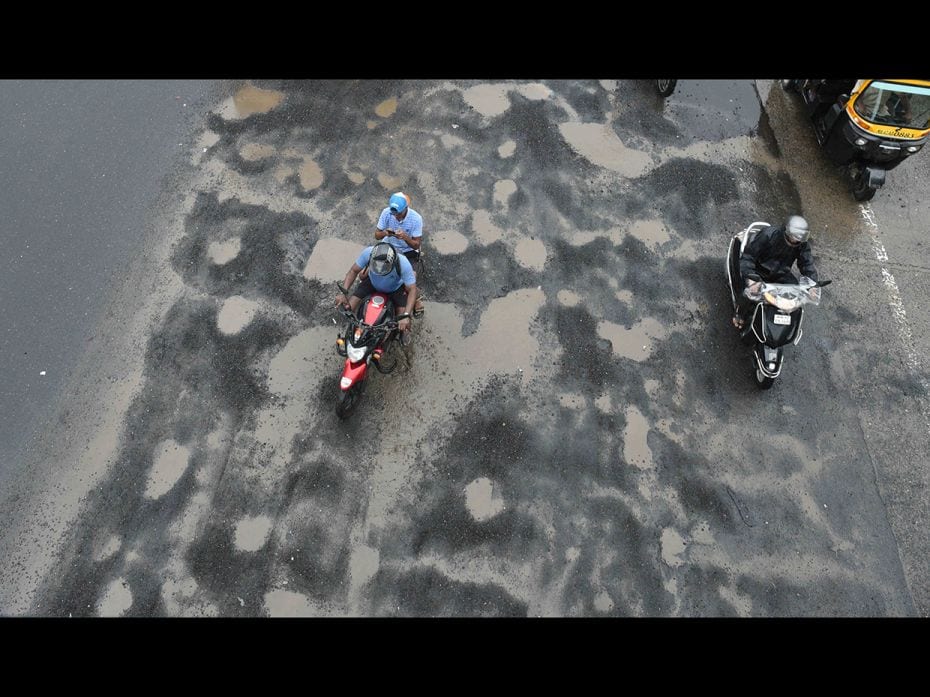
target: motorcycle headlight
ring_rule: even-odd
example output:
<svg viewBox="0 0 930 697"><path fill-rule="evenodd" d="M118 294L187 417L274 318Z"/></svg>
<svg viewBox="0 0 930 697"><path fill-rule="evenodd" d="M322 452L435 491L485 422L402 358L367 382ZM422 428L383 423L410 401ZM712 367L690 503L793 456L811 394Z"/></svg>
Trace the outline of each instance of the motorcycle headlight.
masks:
<svg viewBox="0 0 930 697"><path fill-rule="evenodd" d="M365 356L366 351L365 347L355 347L350 343L347 347L347 355L351 362L359 362L363 360Z"/></svg>

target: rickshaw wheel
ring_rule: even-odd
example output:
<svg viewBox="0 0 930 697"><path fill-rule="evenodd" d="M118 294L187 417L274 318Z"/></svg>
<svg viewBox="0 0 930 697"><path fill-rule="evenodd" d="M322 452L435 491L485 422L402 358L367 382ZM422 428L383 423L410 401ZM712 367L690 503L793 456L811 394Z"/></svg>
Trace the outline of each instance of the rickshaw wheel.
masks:
<svg viewBox="0 0 930 697"><path fill-rule="evenodd" d="M868 186L866 182L861 183L857 180L855 180L853 188L853 196L856 201L868 201L872 199L876 193L877 189Z"/></svg>
<svg viewBox="0 0 930 697"><path fill-rule="evenodd" d="M851 181L851 189L854 199L858 201L867 201L872 199L878 189L869 186L869 181L865 169L858 163L850 163L847 171Z"/></svg>

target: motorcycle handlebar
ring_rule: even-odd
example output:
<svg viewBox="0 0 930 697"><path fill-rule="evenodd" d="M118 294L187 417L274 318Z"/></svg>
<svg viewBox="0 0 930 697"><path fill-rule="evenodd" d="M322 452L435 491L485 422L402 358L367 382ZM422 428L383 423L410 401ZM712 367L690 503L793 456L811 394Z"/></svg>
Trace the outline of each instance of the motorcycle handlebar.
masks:
<svg viewBox="0 0 930 697"><path fill-rule="evenodd" d="M389 330L397 328L399 321L410 317L410 315L405 313L400 315L399 315L392 320L388 320L379 324L369 325L370 328L379 329L383 328ZM349 310L341 306L339 310L342 315L355 325L365 324Z"/></svg>
<svg viewBox="0 0 930 697"><path fill-rule="evenodd" d="M409 313L403 313L396 316L393 320L387 321L377 325L371 325L372 328L379 328L394 329L398 327L398 321L412 317ZM344 306L339 306L339 312L351 321L357 324L363 324L351 311ZM336 286L345 297L348 297L348 291L337 281Z"/></svg>

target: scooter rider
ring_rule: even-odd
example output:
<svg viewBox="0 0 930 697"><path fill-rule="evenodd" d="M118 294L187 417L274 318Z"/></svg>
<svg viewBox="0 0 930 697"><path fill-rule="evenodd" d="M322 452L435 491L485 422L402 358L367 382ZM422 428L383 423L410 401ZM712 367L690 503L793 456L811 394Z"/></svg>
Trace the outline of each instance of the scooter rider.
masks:
<svg viewBox="0 0 930 697"><path fill-rule="evenodd" d="M344 294L340 293L336 296L336 305L347 305L354 314L362 300L376 290L389 294L396 308L402 313L412 314L416 293L415 275L412 266L406 257L398 253L394 247L386 242L381 242L373 246L366 247L350 268L343 281L343 288L350 289L356 278L363 268L367 267L370 271L365 278L361 280L352 297L347 300ZM407 317L398 321L398 328L402 333L402 343L408 343L411 320Z"/></svg>
<svg viewBox="0 0 930 697"><path fill-rule="evenodd" d="M818 277L812 254L809 225L803 217L793 214L783 226L771 226L760 231L745 248L739 260L740 274L750 292L756 295L762 282L786 284L797 284L798 280L790 269L796 261L801 274L816 282ZM739 329L744 328L746 316L754 303L740 292L737 313L733 318L733 324Z"/></svg>

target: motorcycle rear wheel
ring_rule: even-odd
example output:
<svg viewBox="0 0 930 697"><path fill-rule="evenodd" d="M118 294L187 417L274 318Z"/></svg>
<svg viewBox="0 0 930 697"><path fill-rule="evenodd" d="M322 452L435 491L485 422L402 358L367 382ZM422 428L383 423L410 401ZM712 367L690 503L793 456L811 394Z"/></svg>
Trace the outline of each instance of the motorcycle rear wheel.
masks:
<svg viewBox="0 0 930 697"><path fill-rule="evenodd" d="M365 382L358 382L353 385L347 390L341 391L336 406L336 414L341 419L348 418L354 411L361 399Z"/></svg>

